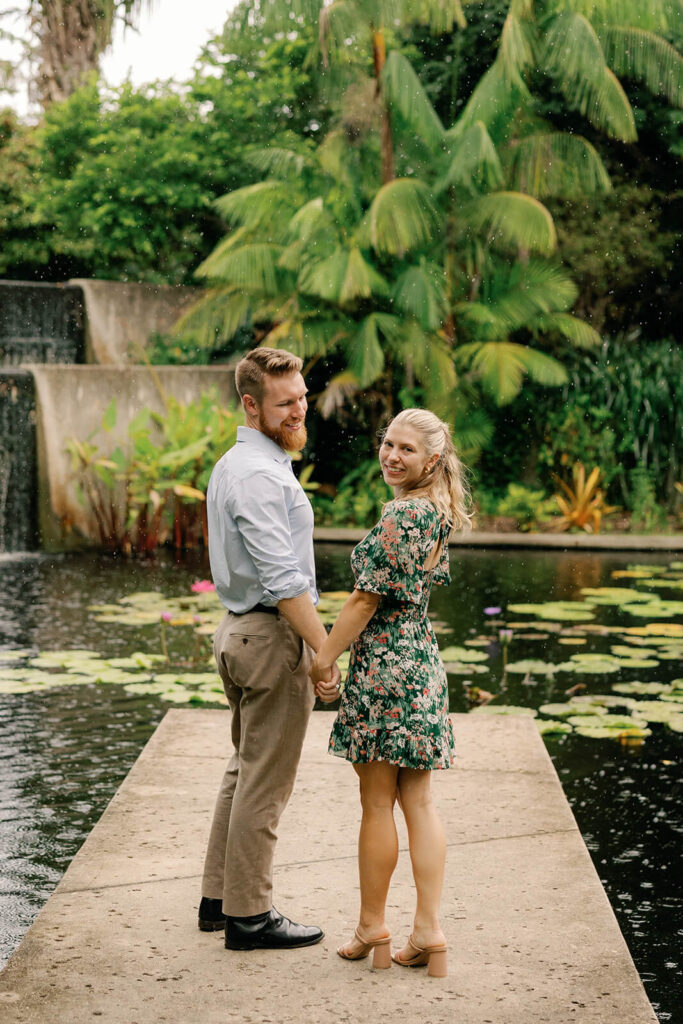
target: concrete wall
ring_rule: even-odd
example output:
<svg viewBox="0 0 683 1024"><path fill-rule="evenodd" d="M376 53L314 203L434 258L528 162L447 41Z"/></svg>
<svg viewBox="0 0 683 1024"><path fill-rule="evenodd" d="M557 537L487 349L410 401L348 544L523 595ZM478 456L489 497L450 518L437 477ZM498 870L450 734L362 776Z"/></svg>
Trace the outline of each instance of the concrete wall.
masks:
<svg viewBox="0 0 683 1024"><path fill-rule="evenodd" d="M225 403L234 401L234 371L221 367L152 367L48 366L32 365L25 368L32 372L35 380L38 458L38 526L42 548L53 551L66 550L87 546L97 538L96 526L88 509L79 503L70 458L65 449L68 439L75 438L84 441L91 435L104 454L125 441L128 423L144 407L160 412L164 408L160 390L187 403L214 386ZM117 403L117 425L110 435L99 429L103 414L114 397ZM71 523L72 530L66 534L63 523Z"/></svg>
<svg viewBox="0 0 683 1024"><path fill-rule="evenodd" d="M120 366L140 363L142 353L147 345L150 334L154 332L164 333L169 332L176 320L202 294L200 289L125 283L86 279L76 279L68 282L82 289L85 306L85 327L86 363Z"/></svg>

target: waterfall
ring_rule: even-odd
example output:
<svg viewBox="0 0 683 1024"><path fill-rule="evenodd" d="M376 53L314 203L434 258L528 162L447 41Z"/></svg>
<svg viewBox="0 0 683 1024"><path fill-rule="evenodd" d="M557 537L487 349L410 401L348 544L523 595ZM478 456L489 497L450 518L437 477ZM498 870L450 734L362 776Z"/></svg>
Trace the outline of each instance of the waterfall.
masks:
<svg viewBox="0 0 683 1024"><path fill-rule="evenodd" d="M5 281L0 281L0 366L18 366L28 363L70 363L81 362L83 358L83 297L80 287Z"/></svg>
<svg viewBox="0 0 683 1024"><path fill-rule="evenodd" d="M34 549L36 545L36 442L34 385L33 376L29 371L0 369L0 552L25 551Z"/></svg>
<svg viewBox="0 0 683 1024"><path fill-rule="evenodd" d="M84 341L82 292L80 287L5 281L0 281L0 552L28 551L35 548L37 537L36 484L36 418L33 374L20 368L27 363L53 364L77 362L83 358Z"/></svg>

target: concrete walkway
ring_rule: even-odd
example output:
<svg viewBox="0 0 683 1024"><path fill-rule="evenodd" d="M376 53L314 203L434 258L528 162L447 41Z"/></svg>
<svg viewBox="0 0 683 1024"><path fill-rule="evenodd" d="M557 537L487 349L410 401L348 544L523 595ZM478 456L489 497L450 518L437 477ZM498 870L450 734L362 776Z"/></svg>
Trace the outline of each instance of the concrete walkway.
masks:
<svg viewBox="0 0 683 1024"><path fill-rule="evenodd" d="M95 1019L120 1024L414 1024L657 1024L654 1015L542 741L530 720L455 715L459 756L456 770L435 774L435 790L449 842L442 922L450 944L449 978L429 979L424 970L372 971L367 960L349 964L336 956L335 947L352 933L357 911L356 841L359 816L354 772L348 764L325 753L332 712L313 714L294 796L281 822L276 875L277 907L296 919L322 924L327 934L321 945L295 951L234 953L224 950L221 933L200 933L196 925L200 870L213 800L224 766L229 712L215 710L170 710L0 978L0 1017L4 1024L91 1024ZM408 935L413 899L405 834L401 832L401 855L390 897L389 921L398 944Z"/></svg>
<svg viewBox="0 0 683 1024"><path fill-rule="evenodd" d="M503 547L571 550L640 551L683 551L683 533L664 535L610 534L528 533L517 531L508 533L498 532L473 531L452 534L449 540L449 546L498 548ZM317 527L314 532L314 540L321 542L356 543L367 535L368 530L361 528L347 528Z"/></svg>

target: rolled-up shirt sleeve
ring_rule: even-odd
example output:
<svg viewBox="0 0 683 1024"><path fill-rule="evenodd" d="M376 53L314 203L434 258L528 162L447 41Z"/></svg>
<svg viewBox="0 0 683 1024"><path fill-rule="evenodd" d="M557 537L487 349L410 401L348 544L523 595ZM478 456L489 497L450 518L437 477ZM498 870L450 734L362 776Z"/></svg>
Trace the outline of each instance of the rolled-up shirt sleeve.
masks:
<svg viewBox="0 0 683 1024"><path fill-rule="evenodd" d="M270 477L267 473L259 472L247 478L233 481L228 500L228 506L238 528L246 549L254 563L259 581L265 593L264 604L276 605L280 600L299 596L309 591L308 580L301 570L292 541L286 494L280 482Z"/></svg>

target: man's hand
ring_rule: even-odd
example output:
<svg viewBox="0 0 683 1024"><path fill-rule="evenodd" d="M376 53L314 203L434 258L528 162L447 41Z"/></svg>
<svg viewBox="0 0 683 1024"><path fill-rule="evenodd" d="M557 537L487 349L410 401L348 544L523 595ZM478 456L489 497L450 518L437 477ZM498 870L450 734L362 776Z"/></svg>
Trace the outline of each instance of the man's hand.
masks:
<svg viewBox="0 0 683 1024"><path fill-rule="evenodd" d="M314 691L317 697L325 703L331 703L338 699L339 695L341 679L341 674L336 662L331 666L323 666L319 665L316 658L309 672L314 687Z"/></svg>

